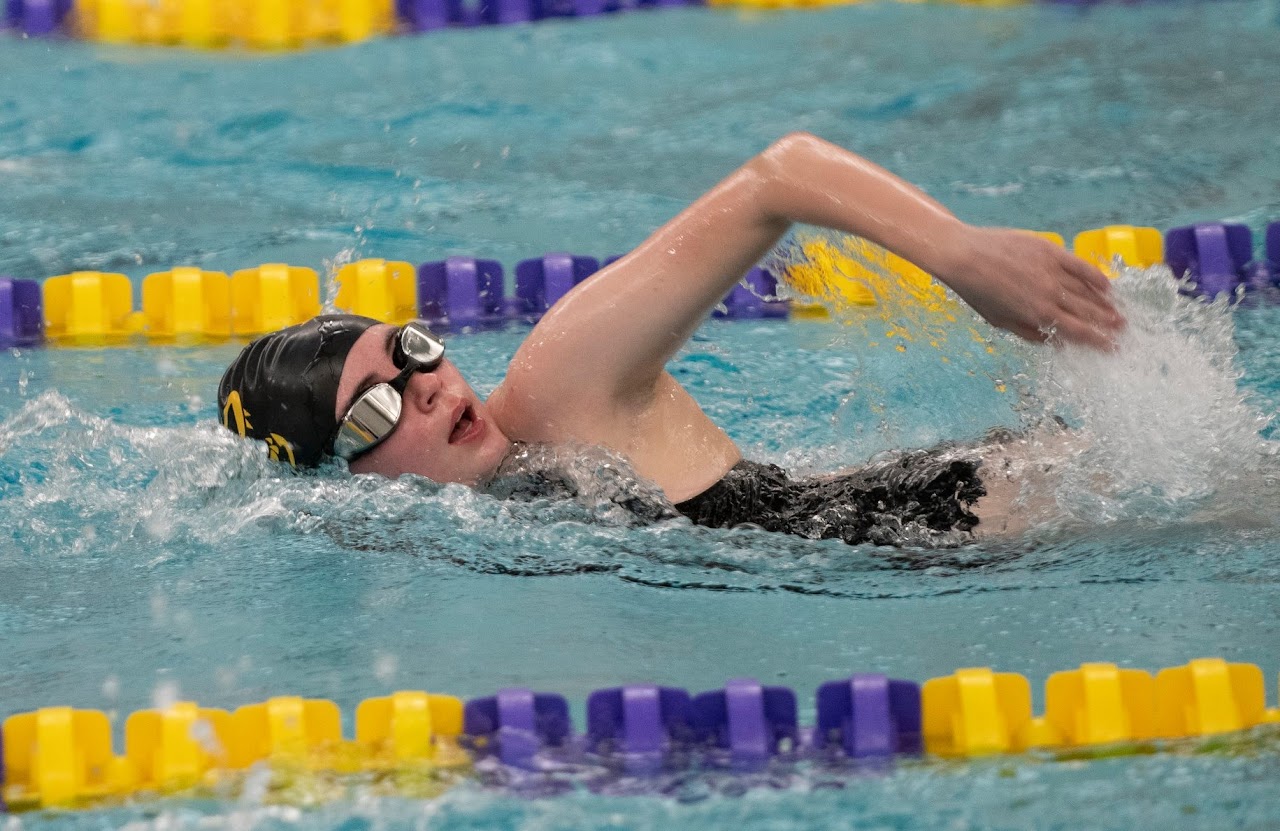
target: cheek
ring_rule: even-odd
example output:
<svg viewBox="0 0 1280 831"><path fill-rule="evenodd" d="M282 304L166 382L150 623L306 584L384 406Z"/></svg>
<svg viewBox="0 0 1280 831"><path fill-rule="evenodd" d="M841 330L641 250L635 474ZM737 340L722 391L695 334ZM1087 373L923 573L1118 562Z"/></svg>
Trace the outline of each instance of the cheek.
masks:
<svg viewBox="0 0 1280 831"><path fill-rule="evenodd" d="M430 477L433 471L424 463L430 454L425 444L425 439L414 430L414 425L402 425L382 446L386 460L386 467L394 470L396 476L406 473L413 473Z"/></svg>
<svg viewBox="0 0 1280 831"><path fill-rule="evenodd" d="M455 449L440 439L440 424L424 416L415 415L402 423L392 435L370 455L379 457L374 460L377 471L392 478L407 473L421 475L438 482L457 481L459 476L458 466L460 461L465 468L465 462L457 458Z"/></svg>
<svg viewBox="0 0 1280 831"><path fill-rule="evenodd" d="M348 463L348 468L351 473L356 474L378 474L387 475L380 467L376 458L376 452L366 454Z"/></svg>
<svg viewBox="0 0 1280 831"><path fill-rule="evenodd" d="M422 456L414 450L422 446L421 440L415 440L412 425L402 424L394 433L373 450L350 463L349 468L352 473L375 473L393 479L405 473L414 473L430 476L430 472L422 469L420 464Z"/></svg>

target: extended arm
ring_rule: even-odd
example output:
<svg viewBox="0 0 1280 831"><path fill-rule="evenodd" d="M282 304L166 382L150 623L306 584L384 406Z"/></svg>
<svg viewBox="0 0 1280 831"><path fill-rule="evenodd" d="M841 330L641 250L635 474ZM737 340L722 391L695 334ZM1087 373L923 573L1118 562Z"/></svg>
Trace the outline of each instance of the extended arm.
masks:
<svg viewBox="0 0 1280 831"><path fill-rule="evenodd" d="M512 373L523 373L523 382L561 389L573 400L596 396L625 406L633 398L651 396L665 364L742 275L782 238L794 221L850 232L878 243L936 275L992 323L1029 339L1044 339L1052 329L1065 339L1104 347L1123 322L1108 298L1108 279L1090 265L1042 239L1023 232L967 226L923 192L863 158L807 134L791 134L744 165L653 234L640 247L572 291L543 318L513 361Z"/></svg>

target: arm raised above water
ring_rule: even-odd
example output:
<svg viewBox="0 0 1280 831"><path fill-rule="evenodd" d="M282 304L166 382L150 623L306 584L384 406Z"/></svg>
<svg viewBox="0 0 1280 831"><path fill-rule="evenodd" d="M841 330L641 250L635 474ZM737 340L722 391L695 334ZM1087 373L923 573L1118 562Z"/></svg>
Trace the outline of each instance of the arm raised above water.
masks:
<svg viewBox="0 0 1280 831"><path fill-rule="evenodd" d="M967 226L922 191L859 156L805 133L786 135L741 167L652 234L643 244L566 295L540 322L512 361L511 372L524 384L535 384L545 392L557 391L575 402L626 405L631 399L651 397L667 362L739 279L798 221L855 234L886 247L938 277L990 322L1030 340L1044 340L1054 331L1060 339L1106 348L1124 322L1108 298L1109 282L1101 272L1057 246L1023 231Z"/></svg>

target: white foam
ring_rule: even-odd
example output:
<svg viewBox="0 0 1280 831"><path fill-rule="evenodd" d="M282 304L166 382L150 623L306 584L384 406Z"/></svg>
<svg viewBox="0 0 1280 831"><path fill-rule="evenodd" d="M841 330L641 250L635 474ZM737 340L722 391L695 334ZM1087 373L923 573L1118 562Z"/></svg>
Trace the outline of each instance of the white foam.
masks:
<svg viewBox="0 0 1280 831"><path fill-rule="evenodd" d="M1114 354L1073 346L1037 352L1032 389L1042 412L1062 415L1085 436L1088 446L1063 473L1060 491L1063 506L1081 519L1132 517L1147 513L1177 513L1208 498L1251 489L1274 468L1275 446L1259 435L1270 420L1241 392L1232 314L1225 297L1211 304L1183 295L1166 266L1145 269L1123 268L1114 284L1116 300L1129 322Z"/></svg>

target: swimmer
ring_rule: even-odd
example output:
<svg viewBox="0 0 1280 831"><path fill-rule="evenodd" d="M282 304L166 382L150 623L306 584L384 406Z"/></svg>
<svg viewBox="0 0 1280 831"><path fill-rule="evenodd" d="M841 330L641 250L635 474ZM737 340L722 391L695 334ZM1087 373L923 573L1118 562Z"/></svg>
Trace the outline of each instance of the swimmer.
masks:
<svg viewBox="0 0 1280 831"><path fill-rule="evenodd" d="M838 538L850 543L899 541L903 527L926 528L953 542L989 531L1015 533L1020 523L1010 519L1011 461L987 462L991 451L960 447L908 452L852 472L797 480L776 466L751 463L664 367L739 279L782 239L794 222L821 226L869 239L932 273L989 322L1031 341L1057 340L1108 349L1124 325L1103 273L1059 247L1025 231L966 225L920 190L851 152L801 132L776 141L656 231L636 249L569 292L532 328L488 401L481 400L445 355L444 343L420 321L397 327L351 315L328 315L263 337L246 346L221 379L219 401L224 424L241 435L267 441L272 456L308 468L336 455L356 474L421 475L437 482L484 488L520 448L545 445L598 446L624 457L638 475L655 484L675 510L702 525L728 527L746 523L814 538ZM1009 441L995 443L1008 456Z"/></svg>

